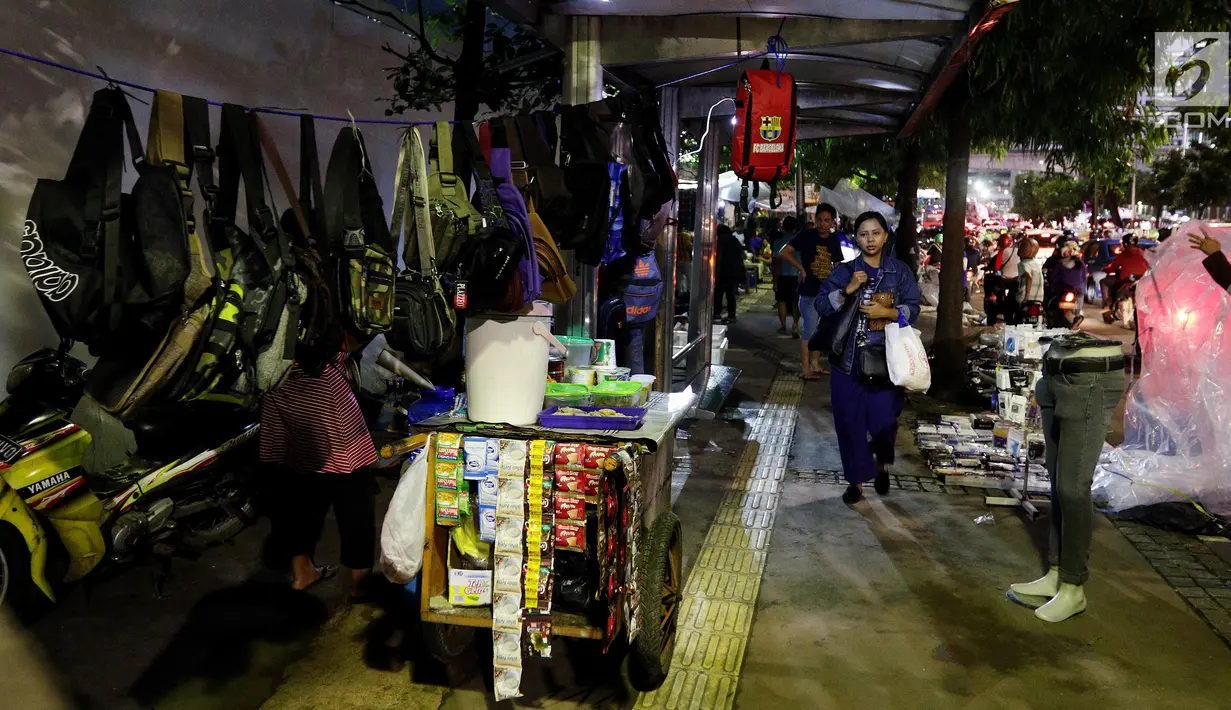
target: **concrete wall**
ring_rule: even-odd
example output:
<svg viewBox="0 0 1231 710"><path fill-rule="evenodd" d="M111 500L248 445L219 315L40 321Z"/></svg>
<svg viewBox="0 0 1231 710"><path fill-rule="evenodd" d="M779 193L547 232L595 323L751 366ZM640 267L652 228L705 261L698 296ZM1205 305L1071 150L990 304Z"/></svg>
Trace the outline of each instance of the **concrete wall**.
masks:
<svg viewBox="0 0 1231 710"><path fill-rule="evenodd" d="M386 105L378 101L392 92L383 70L395 62L380 47L387 42L404 51L410 41L407 36L322 0L3 0L0 46L90 70L100 65L109 76L182 93L248 105L310 110L314 113L381 118ZM102 86L92 79L0 55L0 236L0 378L21 357L42 345L54 345L56 337L19 260L20 234L28 200L37 177L62 178L93 92ZM369 126L363 128L375 170L387 195L391 191L399 127ZM294 118L266 117L293 176L298 172L298 123ZM324 165L340 124L318 123L321 158ZM131 101L139 127L148 122L148 107ZM211 125L217 137L217 108ZM432 117L407 116L408 121ZM133 92L147 102L149 95Z"/></svg>

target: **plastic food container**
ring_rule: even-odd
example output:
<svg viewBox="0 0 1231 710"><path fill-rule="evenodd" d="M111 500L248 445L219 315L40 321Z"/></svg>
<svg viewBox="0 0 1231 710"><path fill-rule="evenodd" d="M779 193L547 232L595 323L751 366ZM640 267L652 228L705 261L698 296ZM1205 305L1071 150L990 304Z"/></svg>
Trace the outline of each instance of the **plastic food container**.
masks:
<svg viewBox="0 0 1231 710"><path fill-rule="evenodd" d="M631 369L627 367L603 367L595 366L597 383L612 381L627 381L630 379Z"/></svg>
<svg viewBox="0 0 1231 710"><path fill-rule="evenodd" d="M636 407L640 401L642 386L641 382L613 381L597 384L591 391L591 400L595 406L606 407Z"/></svg>
<svg viewBox="0 0 1231 710"><path fill-rule="evenodd" d="M546 391L544 408L562 407L569 406L574 407L590 405L590 388L583 384L555 383L548 383Z"/></svg>
<svg viewBox="0 0 1231 710"><path fill-rule="evenodd" d="M567 357L566 366L572 368L578 368L591 367L594 360L595 341L589 337L571 336L563 336L558 339L567 347Z"/></svg>
<svg viewBox="0 0 1231 710"><path fill-rule="evenodd" d="M647 404L656 379L655 375L633 375L630 380L638 383L642 385L641 400L642 405Z"/></svg>

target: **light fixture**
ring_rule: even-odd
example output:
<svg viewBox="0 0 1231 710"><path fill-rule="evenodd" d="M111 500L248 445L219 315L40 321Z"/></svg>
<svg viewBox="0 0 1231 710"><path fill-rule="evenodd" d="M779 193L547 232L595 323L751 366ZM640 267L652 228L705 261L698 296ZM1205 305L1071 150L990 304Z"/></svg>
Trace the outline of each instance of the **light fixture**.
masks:
<svg viewBox="0 0 1231 710"><path fill-rule="evenodd" d="M737 116L732 115L731 120L731 125L733 126L737 125Z"/></svg>

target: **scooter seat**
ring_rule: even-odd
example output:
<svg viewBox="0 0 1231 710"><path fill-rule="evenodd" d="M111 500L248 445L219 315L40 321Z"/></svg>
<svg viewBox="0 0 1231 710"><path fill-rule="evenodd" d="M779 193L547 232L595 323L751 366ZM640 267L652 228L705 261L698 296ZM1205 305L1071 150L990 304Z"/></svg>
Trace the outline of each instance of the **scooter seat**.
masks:
<svg viewBox="0 0 1231 710"><path fill-rule="evenodd" d="M169 460L218 446L237 435L256 422L255 413L234 405L216 402L194 402L192 403L143 408L128 425L135 435L139 456L161 460Z"/></svg>

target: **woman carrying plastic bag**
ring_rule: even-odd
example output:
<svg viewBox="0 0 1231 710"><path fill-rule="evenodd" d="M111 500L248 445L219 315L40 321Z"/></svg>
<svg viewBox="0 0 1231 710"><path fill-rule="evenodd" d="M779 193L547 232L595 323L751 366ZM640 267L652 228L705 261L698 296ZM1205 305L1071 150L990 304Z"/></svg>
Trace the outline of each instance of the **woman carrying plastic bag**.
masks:
<svg viewBox="0 0 1231 710"><path fill-rule="evenodd" d="M433 438L429 436L426 446L403 465L401 477L385 516L381 535L379 569L389 581L398 584L407 584L417 575L422 565L425 537L425 509L427 496L428 454L431 448Z"/></svg>
<svg viewBox="0 0 1231 710"><path fill-rule="evenodd" d="M929 362L918 330L911 327L901 327L896 323L891 323L885 326L886 354L889 375L892 383L911 392L927 392L931 383Z"/></svg>

